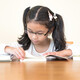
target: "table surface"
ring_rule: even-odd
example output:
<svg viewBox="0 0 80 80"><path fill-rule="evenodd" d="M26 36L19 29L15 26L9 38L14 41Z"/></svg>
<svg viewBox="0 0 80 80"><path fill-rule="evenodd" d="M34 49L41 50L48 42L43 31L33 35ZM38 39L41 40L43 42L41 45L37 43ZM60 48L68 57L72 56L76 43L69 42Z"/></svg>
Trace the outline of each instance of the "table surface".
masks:
<svg viewBox="0 0 80 80"><path fill-rule="evenodd" d="M76 61L70 60L68 61L55 61L39 62L34 62L36 61L32 62L0 62L0 80L80 80L80 61Z"/></svg>

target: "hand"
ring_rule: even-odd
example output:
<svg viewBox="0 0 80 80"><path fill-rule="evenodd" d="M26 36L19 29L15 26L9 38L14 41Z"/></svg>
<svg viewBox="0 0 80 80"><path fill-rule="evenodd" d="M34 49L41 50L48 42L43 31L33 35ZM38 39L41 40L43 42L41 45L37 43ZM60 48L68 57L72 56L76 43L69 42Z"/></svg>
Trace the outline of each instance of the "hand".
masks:
<svg viewBox="0 0 80 80"><path fill-rule="evenodd" d="M67 57L72 55L72 50L68 49L65 49L65 50L54 52L50 52L42 54L45 56L48 55L55 55L63 57Z"/></svg>
<svg viewBox="0 0 80 80"><path fill-rule="evenodd" d="M6 46L5 48L5 52L8 53L13 54L19 59L24 59L25 55L25 50L24 52L23 48L19 47L17 48Z"/></svg>
<svg viewBox="0 0 80 80"><path fill-rule="evenodd" d="M42 54L45 56L50 55L54 55L64 57L64 55L62 53L58 52L50 52Z"/></svg>

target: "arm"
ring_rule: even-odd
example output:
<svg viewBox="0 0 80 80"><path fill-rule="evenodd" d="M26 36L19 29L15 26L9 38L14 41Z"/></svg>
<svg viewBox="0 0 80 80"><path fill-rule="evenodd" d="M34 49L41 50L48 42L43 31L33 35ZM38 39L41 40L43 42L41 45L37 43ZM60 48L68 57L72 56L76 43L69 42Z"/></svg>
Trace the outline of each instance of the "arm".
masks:
<svg viewBox="0 0 80 80"><path fill-rule="evenodd" d="M13 54L19 59L24 59L25 55L25 51L20 47L15 48L15 47L6 46L4 49L5 53Z"/></svg>
<svg viewBox="0 0 80 80"><path fill-rule="evenodd" d="M70 49L65 49L65 50L54 52L49 52L42 55L55 55L63 57L67 57L72 55L72 50Z"/></svg>
<svg viewBox="0 0 80 80"><path fill-rule="evenodd" d="M0 54L14 54L17 58L22 59L23 59L25 55L25 51L21 48L21 45L16 42L12 42L14 43L4 44L0 44Z"/></svg>

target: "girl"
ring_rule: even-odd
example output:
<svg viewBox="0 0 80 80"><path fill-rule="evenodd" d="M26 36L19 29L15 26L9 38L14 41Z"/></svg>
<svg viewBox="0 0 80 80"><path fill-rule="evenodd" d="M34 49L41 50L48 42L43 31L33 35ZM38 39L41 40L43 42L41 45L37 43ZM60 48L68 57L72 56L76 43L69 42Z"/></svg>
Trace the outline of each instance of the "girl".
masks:
<svg viewBox="0 0 80 80"><path fill-rule="evenodd" d="M64 25L62 17L58 14L54 14L49 8L42 6L36 6L30 9L30 7L26 8L24 12L23 17L24 32L22 36L20 36L22 37L18 39L18 43L16 43L17 46L18 44L18 47L15 46L15 43L13 46L9 45L5 45L4 48L4 52L7 53L15 55L16 57L20 59L24 59L25 55L26 57L28 53L29 54L36 56L54 55L56 55L64 57L68 57L72 55L72 50L67 47L66 44L65 38L64 35ZM52 39L51 39L48 37L51 33L52 35Z"/></svg>

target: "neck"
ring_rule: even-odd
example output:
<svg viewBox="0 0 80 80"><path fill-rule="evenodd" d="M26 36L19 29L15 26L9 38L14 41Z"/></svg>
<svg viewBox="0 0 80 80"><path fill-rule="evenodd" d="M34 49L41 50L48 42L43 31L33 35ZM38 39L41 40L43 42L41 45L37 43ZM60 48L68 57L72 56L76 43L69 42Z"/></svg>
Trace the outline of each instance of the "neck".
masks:
<svg viewBox="0 0 80 80"><path fill-rule="evenodd" d="M42 43L38 45L34 45L35 48L37 52L41 53L46 51L49 47L50 43L50 39L45 40L43 43Z"/></svg>
<svg viewBox="0 0 80 80"><path fill-rule="evenodd" d="M48 37L45 41L37 45L33 45L37 47L42 47L50 44L50 39Z"/></svg>

